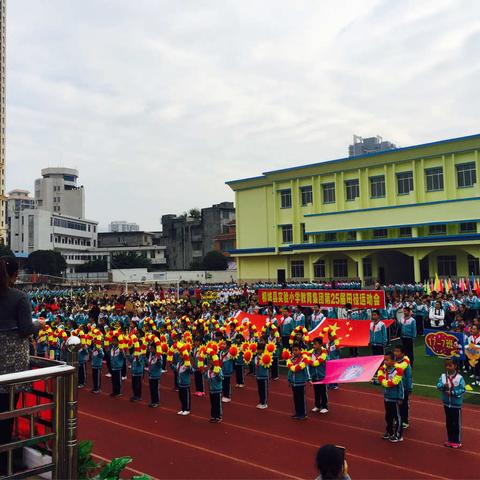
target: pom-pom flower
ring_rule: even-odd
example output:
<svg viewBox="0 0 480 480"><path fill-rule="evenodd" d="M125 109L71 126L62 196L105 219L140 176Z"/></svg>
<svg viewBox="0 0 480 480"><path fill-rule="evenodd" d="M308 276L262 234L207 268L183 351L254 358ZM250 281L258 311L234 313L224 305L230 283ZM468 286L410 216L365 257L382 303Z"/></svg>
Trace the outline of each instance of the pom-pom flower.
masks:
<svg viewBox="0 0 480 480"><path fill-rule="evenodd" d="M283 349L281 356L281 357L283 360L287 360L290 359L291 355L290 351L287 349Z"/></svg>
<svg viewBox="0 0 480 480"><path fill-rule="evenodd" d="M272 366L273 360L273 356L268 352L264 352L260 357L259 361L260 365L264 367L265 368L269 368Z"/></svg>
<svg viewBox="0 0 480 480"><path fill-rule="evenodd" d="M229 350L229 352L230 356L234 359L237 359L239 355L240 352L238 346L236 345L232 345Z"/></svg>
<svg viewBox="0 0 480 480"><path fill-rule="evenodd" d="M250 350L246 350L244 353L243 358L245 363L248 364L252 361L253 357L253 355L251 351Z"/></svg>
<svg viewBox="0 0 480 480"><path fill-rule="evenodd" d="M274 342L268 342L266 346L266 351L271 354L274 354L277 348L276 344L272 343Z"/></svg>

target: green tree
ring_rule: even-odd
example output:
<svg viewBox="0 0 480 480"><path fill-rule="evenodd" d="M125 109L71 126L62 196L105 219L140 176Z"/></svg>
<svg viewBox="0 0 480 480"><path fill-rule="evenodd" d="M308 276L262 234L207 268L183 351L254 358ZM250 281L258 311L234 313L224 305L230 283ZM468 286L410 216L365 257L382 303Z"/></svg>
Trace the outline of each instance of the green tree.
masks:
<svg viewBox="0 0 480 480"><path fill-rule="evenodd" d="M201 211L197 208L191 208L188 213L189 217L196 219L200 219L201 217Z"/></svg>
<svg viewBox="0 0 480 480"><path fill-rule="evenodd" d="M32 273L37 273L55 276L61 276L62 272L66 270L66 261L59 251L48 250L38 250L31 253L27 259L26 268Z"/></svg>
<svg viewBox="0 0 480 480"><path fill-rule="evenodd" d="M137 254L134 252L130 252L126 253L118 254L112 257L111 265L112 269L119 269L142 268L148 268L151 264L151 260L146 257L147 256Z"/></svg>
<svg viewBox="0 0 480 480"><path fill-rule="evenodd" d="M84 273L97 272L103 272L107 271L107 261L105 260L95 259L77 267L76 272Z"/></svg>
<svg viewBox="0 0 480 480"><path fill-rule="evenodd" d="M203 265L205 270L226 270L228 267L228 261L227 257L220 252L214 250L207 253L203 259Z"/></svg>

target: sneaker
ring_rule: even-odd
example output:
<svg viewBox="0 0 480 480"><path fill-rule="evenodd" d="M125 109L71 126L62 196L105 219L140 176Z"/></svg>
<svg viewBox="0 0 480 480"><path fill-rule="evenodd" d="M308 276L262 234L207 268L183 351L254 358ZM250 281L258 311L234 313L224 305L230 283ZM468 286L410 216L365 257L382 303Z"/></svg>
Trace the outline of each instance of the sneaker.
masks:
<svg viewBox="0 0 480 480"><path fill-rule="evenodd" d="M134 396L130 397L130 401L133 402L139 401L141 399L137 398L139 397Z"/></svg>
<svg viewBox="0 0 480 480"><path fill-rule="evenodd" d="M389 440L391 436L388 432L385 432L381 438L385 440Z"/></svg>
<svg viewBox="0 0 480 480"><path fill-rule="evenodd" d="M392 435L389 439L390 442L394 443L403 442L403 437L399 437Z"/></svg>
<svg viewBox="0 0 480 480"><path fill-rule="evenodd" d="M119 397L123 394L119 393L113 393L113 392L109 395L114 398Z"/></svg>
<svg viewBox="0 0 480 480"><path fill-rule="evenodd" d="M167 373L167 370L163 369L162 368L161 373Z"/></svg>
<svg viewBox="0 0 480 480"><path fill-rule="evenodd" d="M222 397L222 401L223 403L227 403L231 402L231 399L227 397Z"/></svg>
<svg viewBox="0 0 480 480"><path fill-rule="evenodd" d="M256 408L263 409L267 409L268 407L268 405L266 404L262 404L258 407Z"/></svg>
<svg viewBox="0 0 480 480"><path fill-rule="evenodd" d="M190 413L190 411L183 411L181 414L181 415L186 416L188 416Z"/></svg>
<svg viewBox="0 0 480 480"><path fill-rule="evenodd" d="M211 423L216 423L216 419L214 418L210 418L209 421Z"/></svg>
<svg viewBox="0 0 480 480"><path fill-rule="evenodd" d="M450 447L456 449L461 448L462 446L462 444L460 443L450 443Z"/></svg>
<svg viewBox="0 0 480 480"><path fill-rule="evenodd" d="M475 375L473 374L468 377L470 378L475 378Z"/></svg>
<svg viewBox="0 0 480 480"><path fill-rule="evenodd" d="M447 447L451 448L452 446L452 445L449 441L445 441L447 442L444 442L444 446Z"/></svg>
<svg viewBox="0 0 480 480"><path fill-rule="evenodd" d="M194 393L194 396L201 397L199 396L203 396L203 392L198 392L198 391Z"/></svg>
<svg viewBox="0 0 480 480"><path fill-rule="evenodd" d="M85 384L79 384L78 386L79 390L80 388L84 388L85 386Z"/></svg>
<svg viewBox="0 0 480 480"><path fill-rule="evenodd" d="M222 418L215 418L214 421L214 423L220 423L222 422Z"/></svg>
<svg viewBox="0 0 480 480"><path fill-rule="evenodd" d="M178 415L183 415L184 413L183 409L182 411L178 411L177 414Z"/></svg>
<svg viewBox="0 0 480 480"><path fill-rule="evenodd" d="M245 385L243 384L236 384L236 387L239 388L244 388Z"/></svg>
<svg viewBox="0 0 480 480"><path fill-rule="evenodd" d="M100 390L91 390L91 393L94 394L100 394Z"/></svg>
<svg viewBox="0 0 480 480"><path fill-rule="evenodd" d="M312 410L312 412L318 412L321 410L319 408L315 407L313 407Z"/></svg>
<svg viewBox="0 0 480 480"><path fill-rule="evenodd" d="M406 422L402 423L403 430L404 429L408 429L409 427L409 423Z"/></svg>
<svg viewBox="0 0 480 480"><path fill-rule="evenodd" d="M328 413L329 410L327 408L323 408L320 410L320 414L324 414Z"/></svg>
<svg viewBox="0 0 480 480"><path fill-rule="evenodd" d="M151 403L147 406L150 408L158 408L159 406L159 404L157 403Z"/></svg>
<svg viewBox="0 0 480 480"><path fill-rule="evenodd" d="M107 373L105 376L109 378L113 377L112 376L111 373Z"/></svg>
<svg viewBox="0 0 480 480"><path fill-rule="evenodd" d="M334 390L338 390L339 388L339 386L337 385L334 386L330 389Z"/></svg>
<svg viewBox="0 0 480 480"><path fill-rule="evenodd" d="M276 377L271 380L275 381L278 381L279 379L279 377Z"/></svg>
<svg viewBox="0 0 480 480"><path fill-rule="evenodd" d="M122 381L128 380L127 379L126 375L125 377L122 377Z"/></svg>
<svg viewBox="0 0 480 480"><path fill-rule="evenodd" d="M263 406L263 404L257 404L256 407L257 409L261 409Z"/></svg>

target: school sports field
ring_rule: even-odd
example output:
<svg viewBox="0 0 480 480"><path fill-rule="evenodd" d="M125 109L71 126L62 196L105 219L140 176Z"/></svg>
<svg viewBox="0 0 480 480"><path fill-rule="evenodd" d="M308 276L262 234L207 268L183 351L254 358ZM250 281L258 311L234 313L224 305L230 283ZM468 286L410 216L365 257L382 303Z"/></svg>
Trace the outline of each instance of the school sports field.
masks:
<svg viewBox="0 0 480 480"><path fill-rule="evenodd" d="M346 446L351 476L356 479L367 479L478 478L480 434L479 422L480 406L465 404L463 410L463 449L453 450L442 446L446 436L443 408L441 401L414 395L411 400L410 427L405 433L403 443L393 444L380 438L384 431L383 395L375 389L344 386L330 393L330 413L324 417L310 412L307 421L292 421L292 400L285 377L270 383L268 410L255 409L258 400L255 379L248 375L245 389L233 389L231 403L223 405L223 424L209 424L210 406L208 396L199 398L192 396L192 415L185 417L175 415L179 409L178 394L172 388L172 375L170 371L161 378L160 408L148 409L148 382L143 385L144 402L130 403L130 378L122 385L123 396L115 399L110 398L110 383L108 378L102 377L103 391L102 395L92 395L87 387L79 392L79 438L94 440L94 452L100 460L129 454L134 459L125 473L128 477L141 473L162 479L200 479L283 478L306 479L315 478L314 459L317 448L326 442ZM313 405L312 388L307 386L309 410Z"/></svg>

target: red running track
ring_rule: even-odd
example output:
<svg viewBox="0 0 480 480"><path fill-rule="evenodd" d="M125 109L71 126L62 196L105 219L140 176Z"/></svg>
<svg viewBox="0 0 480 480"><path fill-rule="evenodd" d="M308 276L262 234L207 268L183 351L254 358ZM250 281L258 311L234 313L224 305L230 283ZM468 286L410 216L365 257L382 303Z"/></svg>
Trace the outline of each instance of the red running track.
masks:
<svg viewBox="0 0 480 480"><path fill-rule="evenodd" d="M161 407L157 409L148 408L149 393L147 383L143 385L143 401L135 404L128 401L131 394L130 378L122 385L123 396L114 399L109 396L111 386L108 378L103 377L104 391L101 395L92 395L87 387L79 392L79 438L93 440L95 454L103 459L130 454L134 459L127 472L129 476L142 472L159 479L269 479L273 478L308 479L315 478L314 459L317 448L327 442L346 446L350 473L354 479L423 479L478 478L480 431L478 420L480 409L469 405L463 408L463 449L453 450L443 446L446 434L442 402L413 396L411 400L410 427L405 433L404 443L392 444L381 439L384 429L383 397L380 392L343 386L329 395L330 411L326 416L310 412L307 421L299 422L291 419L293 403L285 378L269 384L269 407L266 411L254 408L258 402L255 379L247 376L247 388L233 390L232 403L223 404L224 422L212 425L208 422L210 410L208 397L192 397L192 415L185 417L176 415L180 405L177 393L172 388L173 378L170 372L162 376L160 397ZM309 407L313 406L312 387L307 387Z"/></svg>

